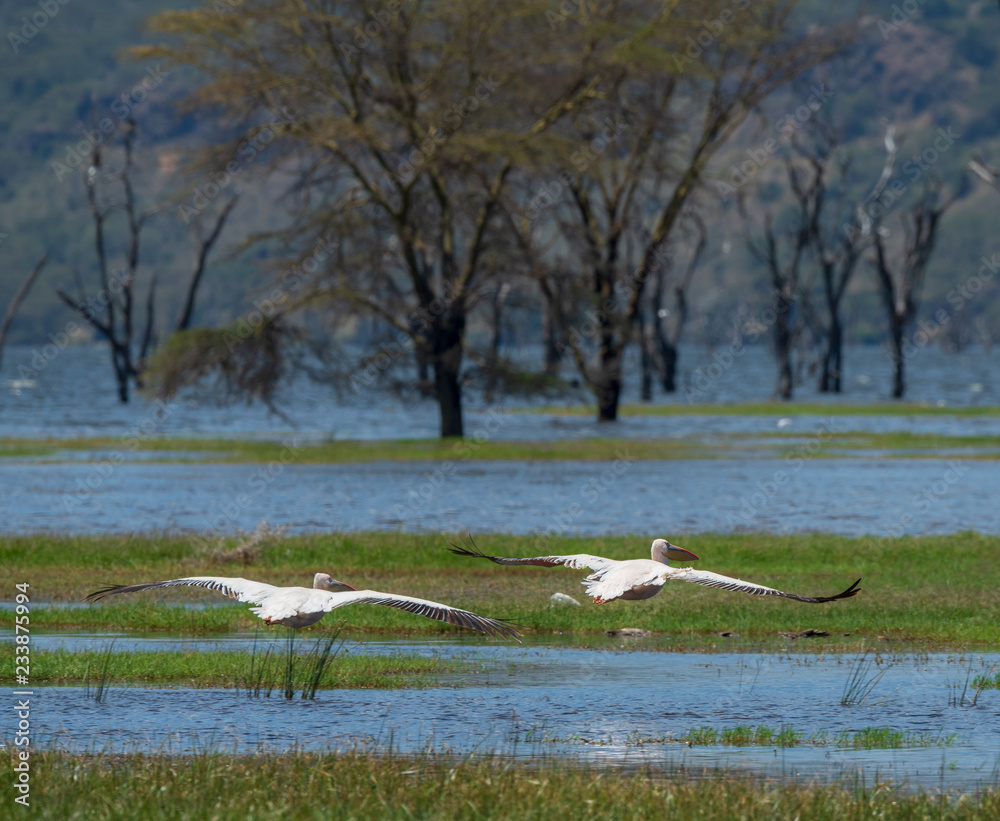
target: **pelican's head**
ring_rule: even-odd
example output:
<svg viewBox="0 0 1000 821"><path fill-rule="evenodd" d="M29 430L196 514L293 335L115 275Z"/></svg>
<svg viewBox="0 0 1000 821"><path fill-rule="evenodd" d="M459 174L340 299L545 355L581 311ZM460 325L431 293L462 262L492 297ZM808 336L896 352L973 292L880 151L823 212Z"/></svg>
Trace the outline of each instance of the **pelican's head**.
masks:
<svg viewBox="0 0 1000 821"><path fill-rule="evenodd" d="M677 561L695 561L699 558L690 551L674 545L663 539L657 539L653 541L651 551L653 560L668 564L670 559Z"/></svg>
<svg viewBox="0 0 1000 821"><path fill-rule="evenodd" d="M347 590L356 590L356 588L335 579L327 573L319 572L315 574L313 587L317 589L334 590L338 589Z"/></svg>

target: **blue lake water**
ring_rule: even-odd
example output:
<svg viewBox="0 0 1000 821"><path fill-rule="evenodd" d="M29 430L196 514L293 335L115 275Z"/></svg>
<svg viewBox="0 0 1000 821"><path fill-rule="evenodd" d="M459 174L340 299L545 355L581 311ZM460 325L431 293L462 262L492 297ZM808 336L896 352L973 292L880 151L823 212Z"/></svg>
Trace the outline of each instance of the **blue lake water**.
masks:
<svg viewBox="0 0 1000 821"><path fill-rule="evenodd" d="M82 687L35 688L32 715L36 746L83 751L153 751L179 753L210 749L235 752L352 749L407 752L494 753L517 757L556 755L589 762L743 769L779 777L830 779L857 775L870 781L885 777L926 789L969 789L997 783L1000 770L1000 702L995 691L984 691L974 706L964 686L970 677L997 669L1000 655L916 654L813 654L791 647L784 653L658 653L669 646L669 639L607 641L597 648L504 645L483 641L344 644L346 653L401 652L461 657L474 663L474 672L446 677L428 690L321 690L314 701L251 698L234 690L113 686L102 704ZM770 745L740 748L718 744L689 746L676 740L700 726L721 730L750 724L778 730L784 727L821 740L788 749ZM862 750L837 745L836 738L871 727L888 727L908 734L912 742L902 749ZM872 675L883 672L863 703L842 705L846 684L859 662ZM217 650L246 646L246 636L216 644ZM158 639L158 647L169 652L171 640ZM187 648L190 639L172 645Z"/></svg>
<svg viewBox="0 0 1000 821"><path fill-rule="evenodd" d="M0 375L0 437L106 436L121 443L102 453L61 454L55 459L0 459L0 504L4 533L206 532L215 536L251 530L263 519L292 531L377 530L538 533L599 534L636 533L637 551L645 552L652 536L746 531L866 534L1000 532L1000 473L994 463L951 454L935 459L880 458L880 454L790 462L771 451L726 453L720 458L638 462L625 451L616 462L485 462L456 458L447 472L437 462L352 465L275 465L163 464L128 451L129 436L241 436L280 439L435 437L439 425L435 404L371 394L341 398L327 388L299 380L283 396L284 420L259 407L219 408L202 396L160 406L142 399L123 407L116 402L106 350L82 346L57 353L29 385L11 386L34 349L8 346ZM337 749L474 752L519 756L556 755L593 762L738 769L791 778L886 777L924 789L965 789L997 784L1000 767L1000 702L995 691L984 691L975 707L959 697L968 676L996 670L1000 655L892 654L884 648L876 669L887 669L864 704L840 704L856 656L809 654L793 643L783 652L671 653L669 636L635 641L589 640L586 649L555 637L515 647L471 638L429 642L347 642L344 651L455 654L476 660L475 671L418 691L321 691L315 701L248 698L232 690L114 687L103 704L81 687L36 687L32 697L35 744L77 750L147 751ZM584 417L516 413L519 402L493 408L470 396L466 433L512 440L614 436L632 440L696 437L707 442L742 433L818 433L826 429L1000 435L1000 417L811 417L684 416L629 418L607 427ZM978 350L951 357L935 349L921 351L910 365L909 400L945 406L1000 405L1000 356ZM787 749L686 746L675 739L700 725L720 729L745 724L835 736L881 725L936 739L955 734L954 744L856 751L831 742ZM715 353L691 348L682 353L685 381L697 402L769 400L774 378L773 362L764 348L752 350L709 380ZM221 650L247 646L252 636L213 638L33 632L33 647L100 648L114 638L116 648ZM879 349L852 349L847 355L847 392L830 403L884 401L889 383L889 361ZM798 392L799 399L818 400L810 382ZM0 739L9 740L11 722L0 722ZM635 401L635 379L629 380L625 399Z"/></svg>
<svg viewBox="0 0 1000 821"><path fill-rule="evenodd" d="M703 532L762 531L784 533L821 531L848 534L948 533L969 530L1000 534L1000 472L994 462L955 459L801 460L758 458L626 462L628 451L620 462L540 461L459 462L445 474L436 463L386 462L362 465L279 465L272 469L264 465L118 463L104 475L93 465L0 462L0 490L7 532L60 532L89 533L150 531L227 533L252 530L262 518L291 532L389 530L420 532L474 532L682 535Z"/></svg>

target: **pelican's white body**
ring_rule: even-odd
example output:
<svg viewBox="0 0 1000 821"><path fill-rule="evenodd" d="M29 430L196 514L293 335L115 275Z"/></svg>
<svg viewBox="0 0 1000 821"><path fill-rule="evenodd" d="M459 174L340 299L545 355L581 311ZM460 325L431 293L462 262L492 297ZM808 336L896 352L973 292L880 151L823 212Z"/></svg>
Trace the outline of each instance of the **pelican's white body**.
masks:
<svg viewBox="0 0 1000 821"><path fill-rule="evenodd" d="M502 565L564 566L574 569L587 569L594 571L581 582L597 605L620 599L630 601L647 599L656 595L668 581L682 581L760 596L778 596L811 603L820 603L850 597L861 591L857 587L860 579L842 593L829 597L809 597L786 593L769 587L707 571L669 566L669 558L684 561L698 560L696 555L663 539L655 539L651 546L651 559L617 560L585 554L520 558L489 556L474 549L453 547L452 552L462 555L488 559Z"/></svg>
<svg viewBox="0 0 1000 821"><path fill-rule="evenodd" d="M390 606L440 621L477 630L492 635L514 638L519 634L514 628L500 621L429 600L368 590L356 590L324 573L315 573L313 588L297 587L281 587L242 578L216 577L192 577L127 586L114 586L95 592L86 598L90 601L96 601L108 595L165 587L180 586L202 587L220 592L239 601L254 604L251 611L269 624L279 624L294 628L305 627L319 622L326 613L343 606L358 603L369 603Z"/></svg>

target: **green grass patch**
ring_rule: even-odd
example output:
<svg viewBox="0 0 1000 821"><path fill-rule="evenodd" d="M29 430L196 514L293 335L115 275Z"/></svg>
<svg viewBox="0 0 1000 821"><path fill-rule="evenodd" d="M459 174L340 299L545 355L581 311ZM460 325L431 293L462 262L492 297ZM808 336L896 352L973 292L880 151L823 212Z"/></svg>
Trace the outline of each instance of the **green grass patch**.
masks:
<svg viewBox="0 0 1000 821"><path fill-rule="evenodd" d="M135 452L154 453L157 461L168 462L278 464L352 464L382 461L431 461L461 463L473 460L571 460L602 461L648 459L704 458L723 452L725 445L666 439L640 443L616 438L542 441L477 441L471 438L403 440L335 440L291 444L279 441L166 438L124 441L107 438L43 439L0 439L0 457L46 457L58 463L60 452L94 451L96 460L122 461Z"/></svg>
<svg viewBox="0 0 1000 821"><path fill-rule="evenodd" d="M867 727L855 732L845 732L838 735L834 742L837 747L846 747L860 749L894 749L925 746L953 746L957 741L957 735L953 734L946 736L941 734L919 733L895 730L889 727Z"/></svg>
<svg viewBox="0 0 1000 821"><path fill-rule="evenodd" d="M48 463L79 462L79 453L91 454L91 462L114 464L133 459L136 452L148 455L142 460L160 463L261 464L266 471L292 464L357 464L377 462L434 462L453 467L471 461L583 461L708 459L741 457L808 458L850 457L863 450L866 455L943 458L957 455L974 459L1000 458L1000 436L953 436L899 432L821 431L815 432L777 431L773 432L717 434L704 438L634 440L617 438L591 438L545 441L476 441L472 439L373 440L342 440L295 443L233 439L154 438L127 442L109 438L41 439L0 439L0 458L45 458ZM274 477L261 473L261 482Z"/></svg>
<svg viewBox="0 0 1000 821"><path fill-rule="evenodd" d="M777 730L763 726L740 725L736 727L718 730L705 726L691 730L678 740L693 746L697 745L754 746L791 747L798 746L802 739L802 734L787 726Z"/></svg>
<svg viewBox="0 0 1000 821"><path fill-rule="evenodd" d="M584 819L712 819L799 818L814 821L855 821L859 819L982 819L1000 817L1000 789L956 796L901 790L886 781L821 784L773 780L737 773L710 773L656 764L625 768L587 766L553 760L514 762L486 754L462 758L430 753L414 756L349 753L233 756L210 752L187 756L144 754L113 755L107 754L77 755L54 751L31 754L31 818L38 819L205 819L394 819L573 821ZM12 773L16 752L12 746L4 765Z"/></svg>
<svg viewBox="0 0 1000 821"><path fill-rule="evenodd" d="M992 675L980 675L975 677L972 682L972 687L974 690L995 689L1000 690L1000 670Z"/></svg>
<svg viewBox="0 0 1000 821"><path fill-rule="evenodd" d="M797 403L772 401L768 402L722 404L622 404L619 409L619 416L673 416L677 415L764 416L792 417L797 416L949 416L976 417L1000 415L1000 406L964 407L943 407L918 403L894 402L890 403L848 404ZM597 416L597 406L585 405L542 405L534 407L511 409L507 412L574 416Z"/></svg>
<svg viewBox="0 0 1000 821"><path fill-rule="evenodd" d="M795 649L854 650L860 645L890 649L908 644L930 649L996 647L1000 636L1000 537L969 533L939 536L874 539L822 534L697 534L675 540L702 557L696 566L800 594L833 594L862 576L862 593L850 599L816 605L673 582L651 600L594 606L580 584L586 572L563 568L509 567L453 555L445 548L460 535L392 533L329 533L270 539L245 556L249 564L217 560L228 552L196 538L158 535L96 536L31 535L7 537L0 545L0 575L11 581L7 597L13 599L13 582L29 582L31 627L166 630L188 633L255 629L260 623L247 607L209 591L181 588L147 591L85 607L45 607L45 601L76 601L105 584L127 584L197 575L246 577L279 585L308 585L319 570L359 587L432 599L494 617L516 619L529 635L570 634L595 637L617 627L649 629L678 649L735 649L742 642L774 641ZM576 537L487 534L475 536L478 547L487 553L515 556L587 553L619 559L649 557L649 537ZM347 637L363 634L455 635L454 627L381 605L353 605L337 612ZM580 601L580 607L551 607L550 596L558 591ZM791 640L780 636L812 628L830 633L829 637ZM219 605L203 609L177 607L185 601ZM0 623L13 624L14 613L0 613ZM722 631L740 634L739 640L719 637ZM323 629L323 622L305 632Z"/></svg>
<svg viewBox="0 0 1000 821"><path fill-rule="evenodd" d="M855 732L845 731L832 737L826 730L807 736L787 725L777 730L764 726L741 725L736 727L719 729L707 726L692 729L679 738L673 739L693 746L792 747L805 745L846 747L860 749L890 749L927 746L950 746L957 743L957 736L953 734L947 736L894 730L889 727L868 727Z"/></svg>
<svg viewBox="0 0 1000 821"><path fill-rule="evenodd" d="M263 691L280 689L285 683L286 650L284 641L279 639L271 649L262 647L255 651L214 651L210 653L190 651L95 651L33 650L30 657L32 684L97 686L102 682L135 685L174 685L196 688L231 688ZM339 653L331 659L318 683L319 688L369 688L392 689L430 686L439 675L467 673L473 666L473 662L406 655L359 655ZM296 690L307 686L311 670L309 652L298 656L292 681ZM13 669L15 652L12 644L0 644L0 663Z"/></svg>

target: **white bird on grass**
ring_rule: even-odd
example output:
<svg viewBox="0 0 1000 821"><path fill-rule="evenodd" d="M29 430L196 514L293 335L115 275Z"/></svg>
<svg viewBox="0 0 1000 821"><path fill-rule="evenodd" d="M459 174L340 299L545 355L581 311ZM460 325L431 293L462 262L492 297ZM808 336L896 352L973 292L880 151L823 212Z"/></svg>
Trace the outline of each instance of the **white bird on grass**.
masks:
<svg viewBox="0 0 1000 821"><path fill-rule="evenodd" d="M368 603L394 607L429 618L496 636L515 639L521 634L507 623L433 601L369 590L359 590L332 578L329 574L318 572L314 578L313 588L297 587L280 587L241 578L211 577L191 577L143 584L109 586L88 595L86 601L93 602L108 596L151 589L178 586L202 587L220 592L232 598L257 605L250 610L269 624L279 624L294 628L309 626L321 620L325 613L346 605Z"/></svg>
<svg viewBox="0 0 1000 821"><path fill-rule="evenodd" d="M452 546L451 552L459 555L484 558L502 565L533 565L550 567L560 565L579 570L586 568L594 571L581 582L586 586L586 591L598 605L619 599L632 601L646 599L656 595L667 581L683 581L760 596L778 596L810 603L821 603L854 596L860 591L860 579L843 592L830 597L808 597L787 593L765 586L689 567L679 568L669 566L669 560L684 561L699 560L696 555L663 539L655 539L651 547L651 560L642 559L621 561L585 554L523 558L492 556L486 555L477 549Z"/></svg>

